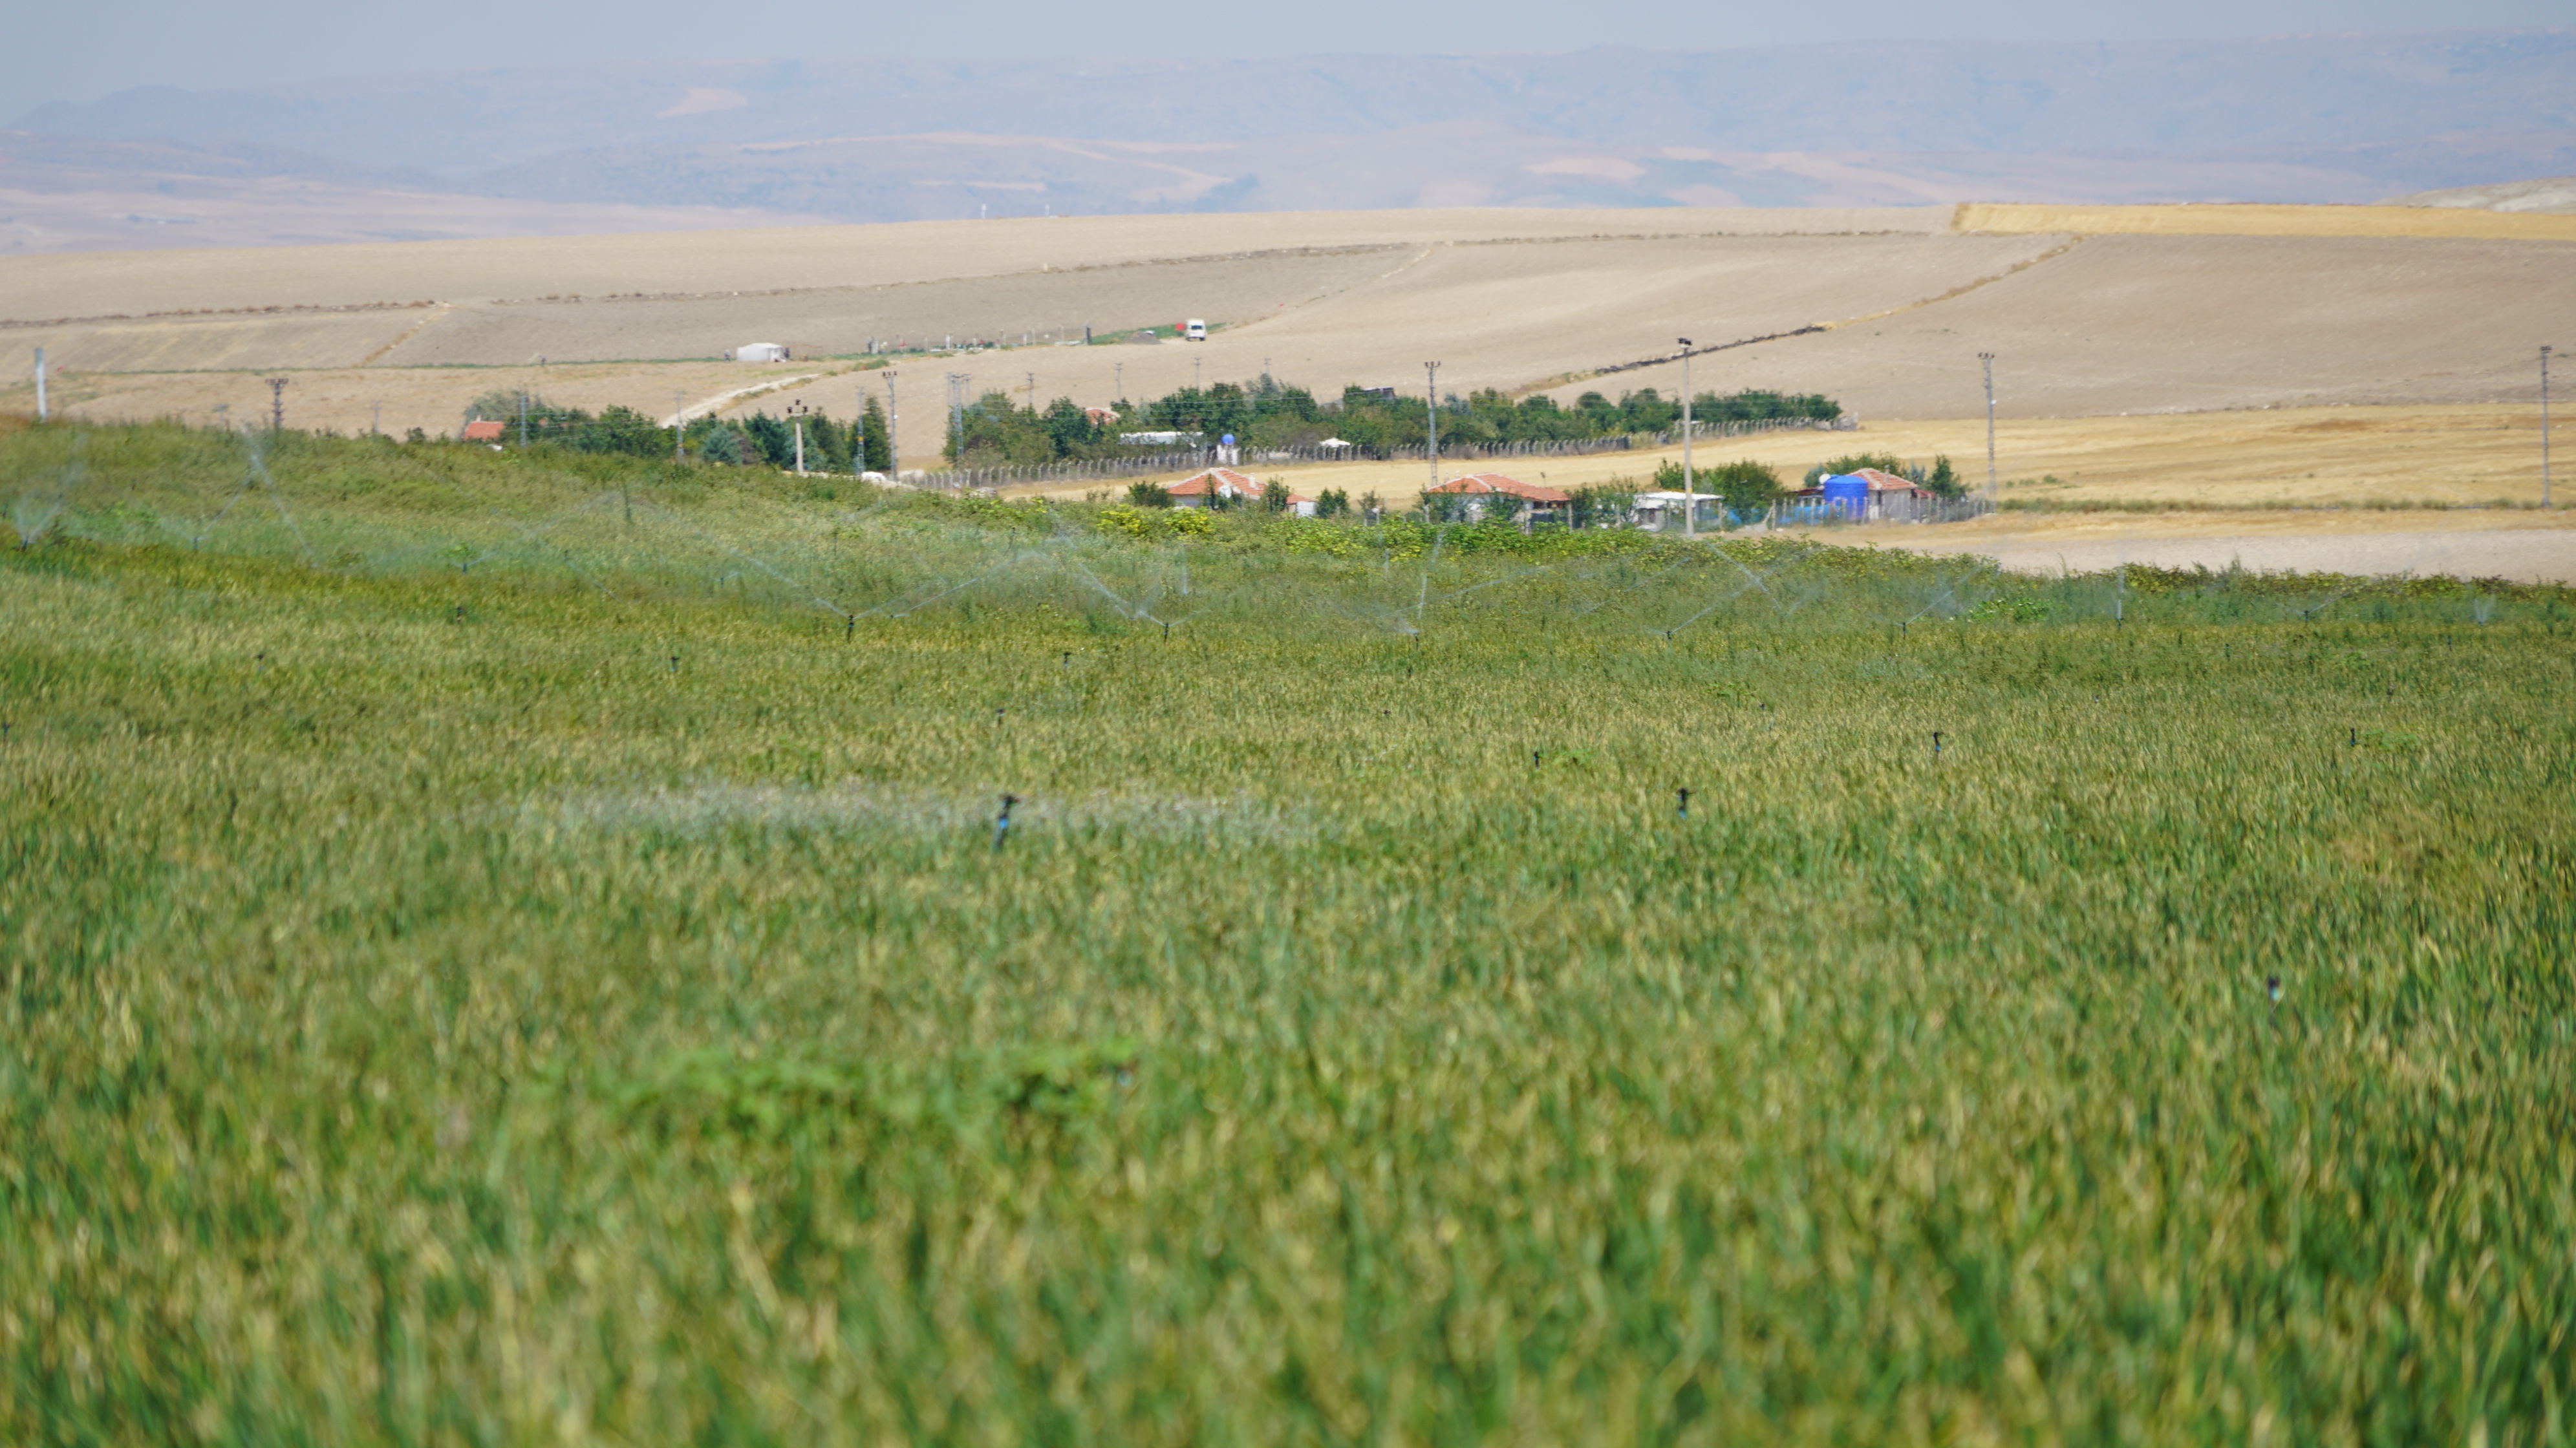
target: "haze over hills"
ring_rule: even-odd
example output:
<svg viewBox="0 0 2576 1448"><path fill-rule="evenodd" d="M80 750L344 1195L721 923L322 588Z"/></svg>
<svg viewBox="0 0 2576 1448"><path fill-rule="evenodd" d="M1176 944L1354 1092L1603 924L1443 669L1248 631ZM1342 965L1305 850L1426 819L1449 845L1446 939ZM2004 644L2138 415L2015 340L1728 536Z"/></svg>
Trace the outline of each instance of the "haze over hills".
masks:
<svg viewBox="0 0 2576 1448"><path fill-rule="evenodd" d="M2576 172L2576 29L2076 44L1880 42L1673 53L1610 47L1570 54L1406 57L1337 54L1275 60L722 61L533 67L195 91L157 87L27 111L0 145L0 211L13 251L320 238L333 205L348 238L491 234L494 226L541 230L554 207L568 229L638 229L603 222L601 207L761 212L745 221L1459 206L1898 205L1957 199L2354 201ZM395 194L471 198L371 229L369 213ZM262 196L301 196L300 230L259 236Z"/></svg>

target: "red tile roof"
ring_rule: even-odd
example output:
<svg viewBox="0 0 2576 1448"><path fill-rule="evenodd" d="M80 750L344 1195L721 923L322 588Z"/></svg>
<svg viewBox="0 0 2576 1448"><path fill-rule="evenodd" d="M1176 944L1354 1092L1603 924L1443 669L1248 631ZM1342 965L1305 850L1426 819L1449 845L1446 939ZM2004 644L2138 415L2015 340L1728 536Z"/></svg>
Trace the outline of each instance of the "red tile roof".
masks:
<svg viewBox="0 0 2576 1448"><path fill-rule="evenodd" d="M1457 478L1430 490L1435 493L1464 494L1505 494L1543 505L1563 504L1571 501L1570 494L1542 486L1525 483L1498 473L1480 473Z"/></svg>
<svg viewBox="0 0 2576 1448"><path fill-rule="evenodd" d="M505 423L495 420L482 420L466 423L461 436L464 441L490 441L499 439L504 435Z"/></svg>
<svg viewBox="0 0 2576 1448"><path fill-rule="evenodd" d="M1199 497L1214 492L1221 497L1247 497L1260 495L1261 486L1245 475L1232 469L1219 467L1207 470L1180 483L1170 486L1167 491L1174 497Z"/></svg>

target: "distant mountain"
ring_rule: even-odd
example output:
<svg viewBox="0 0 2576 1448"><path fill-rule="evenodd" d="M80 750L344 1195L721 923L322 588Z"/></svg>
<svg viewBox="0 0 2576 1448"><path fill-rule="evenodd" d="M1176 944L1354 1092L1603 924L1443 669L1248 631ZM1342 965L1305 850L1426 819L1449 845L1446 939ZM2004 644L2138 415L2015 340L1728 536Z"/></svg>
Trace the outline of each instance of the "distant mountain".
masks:
<svg viewBox="0 0 2576 1448"><path fill-rule="evenodd" d="M2560 176L2425 192L2390 199L2389 204L2576 215L2576 176Z"/></svg>
<svg viewBox="0 0 2576 1448"><path fill-rule="evenodd" d="M1605 48L1564 55L1314 56L1275 60L729 61L522 68L203 91L155 88L27 111L18 126L57 137L197 149L248 166L334 168L462 193L537 201L752 208L853 220L1038 213L1439 205L1880 204L1948 199L2352 201L2576 171L2576 29L2095 44L1864 43L1689 52Z"/></svg>

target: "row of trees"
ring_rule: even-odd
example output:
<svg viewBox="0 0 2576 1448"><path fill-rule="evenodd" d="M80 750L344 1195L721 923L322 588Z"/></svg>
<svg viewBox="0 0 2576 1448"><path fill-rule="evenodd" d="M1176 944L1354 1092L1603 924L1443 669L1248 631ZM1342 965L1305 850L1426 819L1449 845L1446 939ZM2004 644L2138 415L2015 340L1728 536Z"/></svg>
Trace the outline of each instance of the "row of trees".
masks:
<svg viewBox="0 0 2576 1448"><path fill-rule="evenodd" d="M805 465L812 471L892 471L894 463L883 407L870 397L855 422L837 422L821 412L806 413L793 420L770 417L764 410L744 419L699 418L686 425L685 438L687 453L713 463L793 468L797 460L797 426L803 425ZM515 440L524 422L526 440L586 452L663 458L674 455L674 432L631 408L613 405L594 415L581 409L558 406L532 394L494 390L475 399L465 410L464 420L502 422L506 436Z"/></svg>
<svg viewBox="0 0 2576 1448"><path fill-rule="evenodd" d="M1182 388L1158 398L1118 402L1100 420L1068 397L1024 408L1002 391L988 391L956 420L944 445L948 460L970 466L1031 465L1109 457L1139 450L1118 443L1121 433L1163 431L1200 434L1210 441L1231 433L1248 449L1308 448L1335 436L1369 456L1424 445L1430 422L1422 402L1351 385L1329 402L1265 375L1253 381ZM1599 391L1583 393L1570 407L1543 395L1514 400L1493 389L1446 397L1438 413L1439 434L1443 444L1485 446L1529 442L1575 441L1671 430L1681 421L1681 402L1649 388L1622 393L1615 403ZM1726 395L1704 392L1692 400L1693 418L1703 424L1796 419L1829 420L1841 414L1840 405L1828 397L1752 390Z"/></svg>

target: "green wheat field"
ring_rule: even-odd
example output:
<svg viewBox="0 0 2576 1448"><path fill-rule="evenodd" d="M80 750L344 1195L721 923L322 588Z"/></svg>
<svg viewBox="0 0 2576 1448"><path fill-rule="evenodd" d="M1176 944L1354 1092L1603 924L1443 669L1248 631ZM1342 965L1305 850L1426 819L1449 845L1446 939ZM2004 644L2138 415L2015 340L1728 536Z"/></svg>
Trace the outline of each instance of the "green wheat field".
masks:
<svg viewBox="0 0 2576 1448"><path fill-rule="evenodd" d="M0 435L0 1207L0 1439L23 1443L444 1444L2569 1443L2576 1386L2576 599L2555 588L2147 571L2038 579L1867 548L944 499L750 470L320 437L48 426Z"/></svg>

